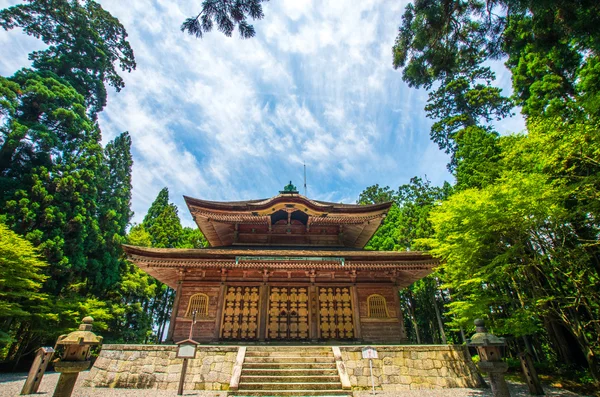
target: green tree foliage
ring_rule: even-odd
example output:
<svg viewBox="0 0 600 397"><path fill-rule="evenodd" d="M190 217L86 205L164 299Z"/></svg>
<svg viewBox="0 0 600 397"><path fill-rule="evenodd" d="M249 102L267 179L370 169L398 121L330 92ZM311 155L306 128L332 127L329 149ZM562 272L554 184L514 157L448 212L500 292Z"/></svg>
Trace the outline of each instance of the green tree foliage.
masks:
<svg viewBox="0 0 600 397"><path fill-rule="evenodd" d="M49 268L50 278L44 289L56 294L76 279L86 277L87 263L86 252L97 248L100 241L100 234L96 225L97 197L96 175L102 163L102 149L99 143L100 133L96 125L86 116L83 97L64 81L49 72L21 70L6 84L17 83L19 95L15 95L16 109L13 117L8 117L2 129L4 142L1 151L8 145L15 133L22 135L1 178L5 188L2 195L6 221L14 230L23 235L39 247L47 260L54 265Z"/></svg>
<svg viewBox="0 0 600 397"><path fill-rule="evenodd" d="M237 24L241 39L251 38L255 36L255 30L253 26L248 23L248 18L258 20L263 18L262 3L269 0L204 0L202 3L202 9L198 15L186 19L181 26L181 31L186 32L198 38L211 31L215 23L217 24L217 29L230 38Z"/></svg>
<svg viewBox="0 0 600 397"><path fill-rule="evenodd" d="M127 33L119 21L97 3L90 0L83 2L75 0L28 0L24 3L0 11L0 25L5 29L22 28L25 33L40 39L49 45L48 49L32 52L29 56L34 68L40 71L50 71L62 78L84 97L85 103L93 119L105 107L107 95L106 84L112 85L118 92L124 87L124 83L116 68L117 63L121 70L130 72L136 67L133 52L127 40Z"/></svg>
<svg viewBox="0 0 600 397"><path fill-rule="evenodd" d="M502 96L498 88L491 86L494 76L486 62L504 58L512 73L515 104L520 105L525 116L545 115L550 116L575 117L587 112L597 115L600 78L598 64L600 8L598 2L590 0L578 2L560 1L551 2L516 0L491 1L451 0L438 1L417 0L406 8L393 51L395 68L403 68L403 79L412 86L431 89L435 83L440 87L432 92L426 109L430 117L437 119L431 131L432 139L443 149L452 154L456 151L456 133L469 126L477 126L491 132L491 127L485 124L495 118L502 118L509 114L510 102ZM453 157L451 169L457 166Z"/></svg>
<svg viewBox="0 0 600 397"><path fill-rule="evenodd" d="M150 277L132 264L128 264L126 274L121 284L121 289L118 294L125 304L121 324L128 324L133 330L121 335L123 341L132 342L159 342L164 339L175 292L166 285ZM176 205L169 202L169 194L168 189L164 187L159 193L149 209L142 223L132 227L128 236L128 243L132 245L159 248L201 248L207 245L205 238L199 230L181 226Z"/></svg>
<svg viewBox="0 0 600 397"><path fill-rule="evenodd" d="M500 176L489 187L465 189L452 196L433 212L431 219L435 229L435 237L426 241L443 260L446 286L457 292L454 301L448 305L454 327L467 326L475 317L487 317L492 320L497 332L517 337L531 335L546 336L553 345L559 359L568 363L577 360L565 347L571 335L585 357L592 376L597 377L600 329L596 325L600 315L600 272L597 240L600 226L591 197L597 194L598 163L587 155L598 156L600 145L597 130L591 131L583 126L576 130L564 131L564 122L546 122L530 127L528 136L507 137L502 143L503 151ZM577 168L586 165L588 177L581 177ZM579 159L577 166L569 169L564 164ZM567 132L569 139L562 138Z"/></svg>
<svg viewBox="0 0 600 397"><path fill-rule="evenodd" d="M451 186L447 184L440 188L431 185L429 181L414 176L408 184L402 185L396 192L387 187L382 188L378 185L374 185L367 188L360 194L357 203L362 204L372 204L381 202L394 201L383 223L365 247L369 250L410 250L424 248L415 245L417 239L429 237L433 234L433 229L428 219L430 212L434 205L447 196ZM447 341L442 310L440 308L444 301L444 291L438 291L439 278L438 274L433 274L403 290L400 295L406 328L409 339L416 343L443 343Z"/></svg>
<svg viewBox="0 0 600 397"><path fill-rule="evenodd" d="M47 49L31 53L32 68L19 70L12 77L0 77L0 215L8 227L32 243L48 264L43 270L45 275L42 290L48 297L40 316L14 317L8 328L1 328L13 340L2 348L3 358L17 361L43 343L52 343L59 334L71 329L86 315L93 315L99 330L108 330L114 313L120 310L118 304L104 299L119 281L123 267L120 245L131 216L131 142L127 133L122 134L104 148L101 144L101 133L95 118L106 102L106 83L118 89L124 87L115 65L128 72L135 66L131 49L126 41L126 32L117 20L93 1L29 1L0 11L0 25L5 29L19 28L49 45Z"/></svg>
<svg viewBox="0 0 600 397"><path fill-rule="evenodd" d="M357 203L362 205L377 204L393 201L395 197L395 193L388 185L382 188L377 184L372 186L367 187L364 191L360 193Z"/></svg>
<svg viewBox="0 0 600 397"><path fill-rule="evenodd" d="M11 230L4 224L0 222L0 321L3 325L0 329L0 343L5 346L13 342L13 326L19 322L34 317L44 317L44 307L48 298L46 294L40 292L41 286L47 277L43 275L43 269L48 266L41 258L38 252L32 244Z"/></svg>
<svg viewBox="0 0 600 397"><path fill-rule="evenodd" d="M500 89L492 86L495 76L490 67L483 63L489 59L496 59L499 55L496 41L489 39L498 26L490 27L488 19L484 17L487 11L486 4L480 1L443 0L438 2L422 0L418 0L407 6L393 51L393 63L395 68L403 68L403 79L411 86L431 89L435 82L438 87L430 93L426 109L428 117L436 120L431 129L431 138L439 147L453 156L449 168L453 171L457 165L455 154L457 147L457 136L466 129L476 127L492 133L491 121L500 119L510 114L512 105L510 100L502 95Z"/></svg>
<svg viewBox="0 0 600 397"><path fill-rule="evenodd" d="M528 348L541 360L586 366L596 382L600 381L599 310L598 305L599 261L598 182L600 158L598 89L600 82L599 54L600 44L600 3L593 1L472 1L446 0L438 2L418 0L406 8L394 49L394 66L403 68L403 79L413 86L433 89L426 110L435 121L431 138L452 155L451 169L457 181L453 194L432 212L433 234L416 242L434 248L433 252L445 260L439 272L448 293L448 325L456 330L469 326L474 318L480 316L489 318L496 331L510 338L512 352ZM500 118L507 116L511 105L493 85L494 76L489 72L489 61L502 59L511 71L514 95L512 101L521 108L527 122L527 135L499 137L490 126L491 117Z"/></svg>

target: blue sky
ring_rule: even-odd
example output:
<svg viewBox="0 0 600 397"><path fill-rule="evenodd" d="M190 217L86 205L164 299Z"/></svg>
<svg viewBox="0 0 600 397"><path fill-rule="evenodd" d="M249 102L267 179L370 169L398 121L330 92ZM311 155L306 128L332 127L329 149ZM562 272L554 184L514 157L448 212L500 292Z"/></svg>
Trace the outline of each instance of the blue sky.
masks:
<svg viewBox="0 0 600 397"><path fill-rule="evenodd" d="M376 183L396 188L414 176L426 177L436 185L453 179L445 169L448 158L429 139L430 121L423 110L428 94L423 90L410 89L401 79L401 72L393 69L391 51L406 1L365 0L355 1L272 0L264 5L265 19L254 23L258 35L250 40L241 40L235 31L230 39L215 30L198 40L179 31L182 20L200 10L201 1L104 0L99 2L124 24L139 65L133 73L124 75L126 86L120 93L110 92L108 104L100 119L104 142L124 131L129 131L133 141L133 199L134 221L140 221L161 188L167 186L185 225L193 225L182 195L213 200L237 200L271 197L291 179L301 190L304 162L307 167L308 197L344 203L355 202L360 192L368 186ZM27 53L44 45L18 31L0 31L0 74L6 76L27 65ZM496 125L501 133L523 130L523 121L519 115ZM509 90L511 77L499 63L495 66L499 84ZM0 0L0 9L18 2L12 0Z"/></svg>

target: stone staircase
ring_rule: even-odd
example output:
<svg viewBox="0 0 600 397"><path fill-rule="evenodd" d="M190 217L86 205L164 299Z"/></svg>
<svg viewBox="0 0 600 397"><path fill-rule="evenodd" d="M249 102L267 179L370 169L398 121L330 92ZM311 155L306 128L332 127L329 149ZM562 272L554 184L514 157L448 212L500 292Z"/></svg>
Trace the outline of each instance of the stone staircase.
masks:
<svg viewBox="0 0 600 397"><path fill-rule="evenodd" d="M240 376L238 391L229 391L228 396L240 397L245 396L321 396L352 396L351 390L342 390L342 386L331 347L293 346L262 346L252 347L248 346L246 352Z"/></svg>

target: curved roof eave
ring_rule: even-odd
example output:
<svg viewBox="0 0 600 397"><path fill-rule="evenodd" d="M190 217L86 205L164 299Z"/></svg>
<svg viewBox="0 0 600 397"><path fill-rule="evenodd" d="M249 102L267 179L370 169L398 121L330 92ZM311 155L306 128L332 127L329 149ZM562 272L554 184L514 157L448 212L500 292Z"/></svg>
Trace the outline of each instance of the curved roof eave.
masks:
<svg viewBox="0 0 600 397"><path fill-rule="evenodd" d="M309 199L303 195L297 194L281 194L268 199L225 202L210 201L193 198L185 195L184 199L191 211L192 207L208 210L243 212L249 212L263 210L281 202L288 202L298 204L302 204L315 211L335 213L346 213L350 214L376 212L387 212L394 202L365 205L353 204L339 204Z"/></svg>
<svg viewBox="0 0 600 397"><path fill-rule="evenodd" d="M127 255L136 255L157 258L179 258L183 259L188 258L234 258L237 256L282 256L291 257L295 256L300 257L343 257L356 259L417 261L426 260L438 260L431 256L428 252L420 251L376 251L349 249L329 250L320 250L308 248L300 249L274 249L270 247L248 250L250 249L220 248L202 248L198 249L176 248L154 248L128 245L122 244L123 249Z"/></svg>

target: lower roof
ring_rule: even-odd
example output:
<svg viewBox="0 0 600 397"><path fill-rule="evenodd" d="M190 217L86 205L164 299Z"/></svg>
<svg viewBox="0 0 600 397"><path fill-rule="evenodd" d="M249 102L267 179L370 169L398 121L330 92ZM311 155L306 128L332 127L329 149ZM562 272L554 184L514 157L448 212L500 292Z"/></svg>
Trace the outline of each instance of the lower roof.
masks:
<svg viewBox="0 0 600 397"><path fill-rule="evenodd" d="M350 249L301 249L245 248L241 249L233 247L223 248L189 249L151 248L122 245L127 257L141 269L165 284L175 287L181 274L199 271L261 272L304 271L315 274L337 272L357 274L396 274L403 279L402 285L407 285L429 274L439 261L426 252L412 251L405 252L393 251L373 251Z"/></svg>
<svg viewBox="0 0 600 397"><path fill-rule="evenodd" d="M234 259L238 257L282 257L282 259L293 257L317 257L321 258L342 257L351 261L363 261L420 262L426 262L436 265L439 261L426 252L418 251L375 251L356 249L334 248L312 248L297 249L282 247L236 247L191 249L161 248L152 248L126 245L122 245L127 256L142 256L151 259Z"/></svg>

